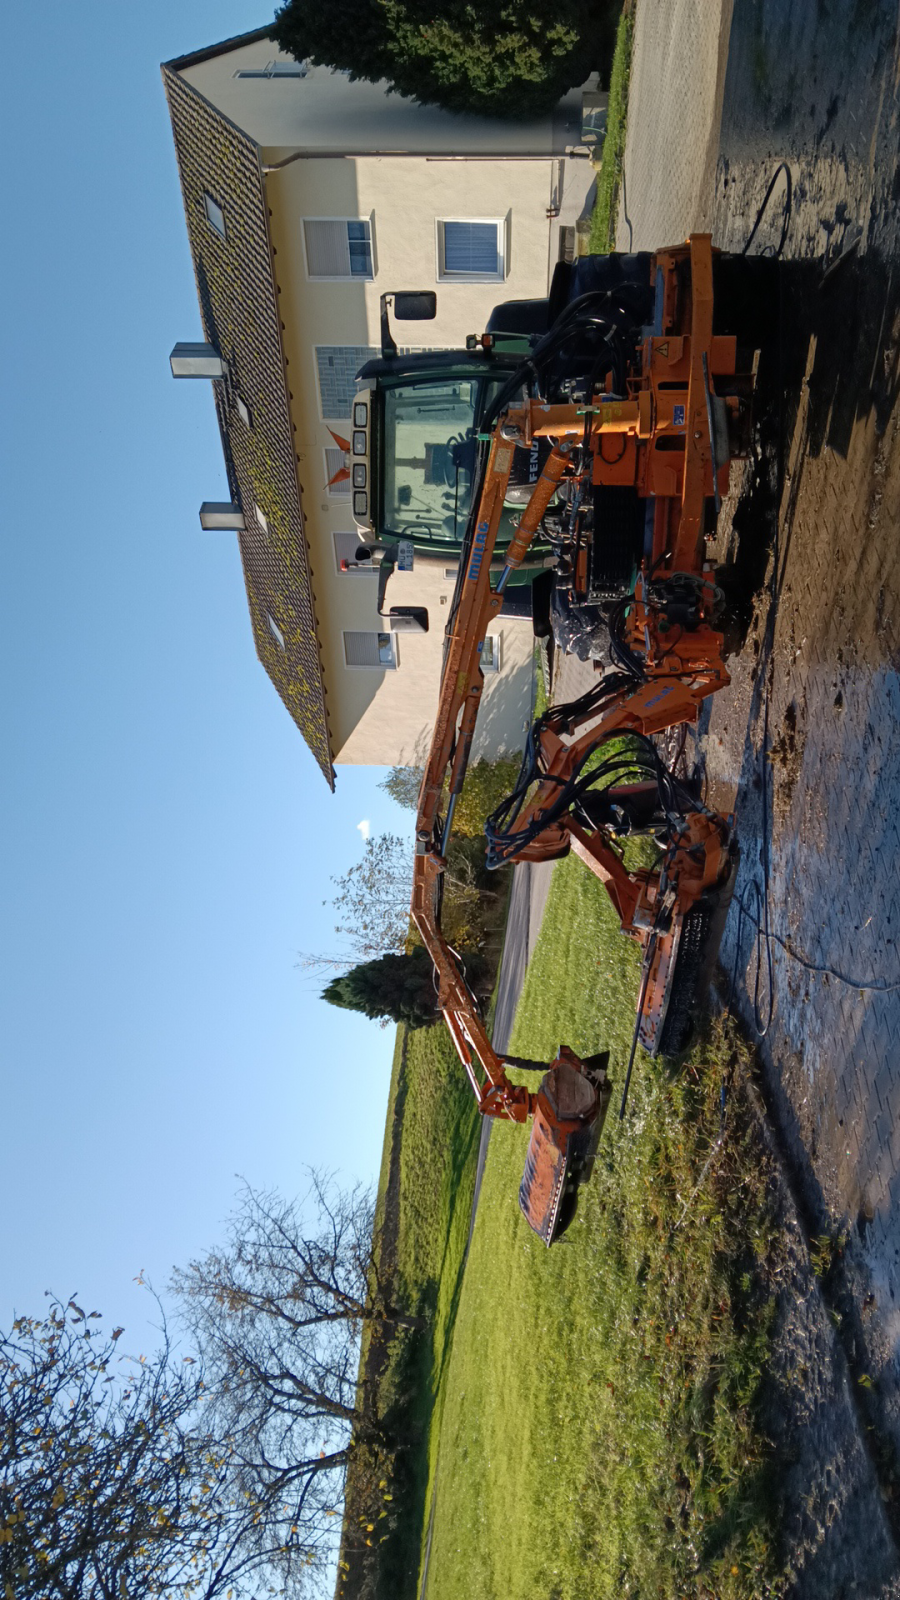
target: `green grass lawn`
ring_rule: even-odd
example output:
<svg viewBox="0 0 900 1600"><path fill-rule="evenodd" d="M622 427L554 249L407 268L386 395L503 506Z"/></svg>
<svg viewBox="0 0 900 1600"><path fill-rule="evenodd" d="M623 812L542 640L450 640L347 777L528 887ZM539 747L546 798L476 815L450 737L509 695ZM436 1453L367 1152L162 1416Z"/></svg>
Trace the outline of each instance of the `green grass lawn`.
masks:
<svg viewBox="0 0 900 1600"><path fill-rule="evenodd" d="M726 1141L718 1149L720 1081L740 1047L718 1024L677 1075L641 1056L625 1123L619 1124L615 1096L593 1176L570 1232L549 1251L530 1233L516 1205L528 1131L503 1124L495 1128L447 1366L436 1400L430 1469L438 1487L426 1600L601 1600L607 1596L759 1596L776 1564L769 1455L754 1420L769 1346L770 1174L741 1094L730 1097ZM620 1083L631 1033L638 974L638 951L623 938L603 890L578 861L569 858L557 868L541 936L517 1016L513 1051L550 1059L561 1041L585 1053L609 1046Z"/></svg>
<svg viewBox="0 0 900 1600"><path fill-rule="evenodd" d="M372 1558L366 1581L372 1595L389 1600L414 1591L422 1523L425 1516L429 1444L462 1281L462 1267L470 1219L480 1121L472 1093L446 1029L440 1026L416 1030L398 1029L378 1197L378 1225L383 1240L382 1265L394 1279L394 1297L404 1310L423 1317L423 1327L398 1334L390 1343L379 1379L380 1410L395 1449L380 1460L377 1477L386 1486L390 1500L373 1493L364 1468L362 1480L348 1480L345 1541L357 1547L363 1535L372 1543ZM348 1595L360 1576L348 1570ZM364 1341L363 1362L370 1357L369 1340Z"/></svg>
<svg viewBox="0 0 900 1600"><path fill-rule="evenodd" d="M606 132L598 171L596 200L591 222L589 248L591 254L605 254L614 248L619 188L625 144L628 94L633 35L633 16L630 9L620 19L611 71Z"/></svg>

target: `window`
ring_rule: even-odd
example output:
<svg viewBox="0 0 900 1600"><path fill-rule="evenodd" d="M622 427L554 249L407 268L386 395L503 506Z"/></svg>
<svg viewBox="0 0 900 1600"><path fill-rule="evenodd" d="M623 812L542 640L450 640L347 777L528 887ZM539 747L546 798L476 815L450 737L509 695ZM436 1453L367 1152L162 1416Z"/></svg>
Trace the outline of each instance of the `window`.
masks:
<svg viewBox="0 0 900 1600"><path fill-rule="evenodd" d="M254 508L256 520L259 527L263 533L268 534L268 520L257 504Z"/></svg>
<svg viewBox="0 0 900 1600"><path fill-rule="evenodd" d="M437 255L438 275L439 281L481 282L502 281L506 274L505 224L498 220L438 220L437 225Z"/></svg>
<svg viewBox="0 0 900 1600"><path fill-rule="evenodd" d="M237 397L235 404L238 414L246 427L251 428L251 415L248 407L241 397Z"/></svg>
<svg viewBox="0 0 900 1600"><path fill-rule="evenodd" d="M362 346L325 347L315 347L322 418L348 422L351 417L356 393L356 373L365 363L379 356L378 347Z"/></svg>
<svg viewBox="0 0 900 1600"><path fill-rule="evenodd" d="M367 220L308 219L303 222L308 277L312 279L370 279L374 278L371 223Z"/></svg>
<svg viewBox="0 0 900 1600"><path fill-rule="evenodd" d="M237 78L304 78L309 72L309 62L293 62L271 61L261 68L239 70L233 75Z"/></svg>
<svg viewBox="0 0 900 1600"><path fill-rule="evenodd" d="M266 617L269 630L282 652L286 652L286 644L284 634L272 616L267 612Z"/></svg>
<svg viewBox="0 0 900 1600"><path fill-rule="evenodd" d="M352 575L377 576L378 569L371 557L371 547L365 544L364 537L357 532L334 532L333 539L336 568L339 572ZM368 559L362 552L369 552Z"/></svg>
<svg viewBox="0 0 900 1600"><path fill-rule="evenodd" d="M350 461L349 455L340 448L326 447L324 448L327 493L331 496L346 497L350 492L351 484Z"/></svg>
<svg viewBox="0 0 900 1600"><path fill-rule="evenodd" d="M207 219L214 230L222 239L226 239L226 227L224 213L220 206L208 193L204 193L204 206Z"/></svg>
<svg viewBox="0 0 900 1600"><path fill-rule="evenodd" d="M494 672L499 672L501 661L501 635L487 635L484 641L481 656L481 665L483 673Z"/></svg>
<svg viewBox="0 0 900 1600"><path fill-rule="evenodd" d="M343 631L345 662L348 667L363 668L395 669L398 664L395 637L392 633L375 633Z"/></svg>

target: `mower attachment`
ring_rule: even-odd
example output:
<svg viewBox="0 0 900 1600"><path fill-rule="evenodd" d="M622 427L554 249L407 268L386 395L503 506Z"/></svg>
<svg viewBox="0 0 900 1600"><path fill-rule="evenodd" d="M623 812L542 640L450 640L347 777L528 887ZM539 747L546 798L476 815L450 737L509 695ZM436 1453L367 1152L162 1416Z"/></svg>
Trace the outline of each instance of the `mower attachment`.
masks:
<svg viewBox="0 0 900 1600"><path fill-rule="evenodd" d="M608 1052L581 1062L565 1047L561 1047L559 1055L542 1081L536 1097L532 1129L519 1196L520 1207L530 1226L549 1247L567 1227L575 1213L578 1186L589 1176L611 1094L606 1071Z"/></svg>

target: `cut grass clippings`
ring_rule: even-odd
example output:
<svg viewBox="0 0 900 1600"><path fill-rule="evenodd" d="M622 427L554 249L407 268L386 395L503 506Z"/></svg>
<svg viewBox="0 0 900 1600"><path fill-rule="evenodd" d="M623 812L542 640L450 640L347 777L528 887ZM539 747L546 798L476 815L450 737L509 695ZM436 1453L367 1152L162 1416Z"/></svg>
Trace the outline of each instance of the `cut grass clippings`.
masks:
<svg viewBox="0 0 900 1600"><path fill-rule="evenodd" d="M774 1246L771 1170L739 1086L731 1096L721 1145L719 1097L723 1077L741 1066L742 1048L730 1028L718 1022L677 1073L639 1056L626 1121L619 1123L615 1095L595 1168L571 1230L549 1252L528 1229L516 1204L529 1130L503 1125L494 1129L440 1406L439 1475L426 1600L534 1600L603 1600L611 1596L748 1597L768 1593L777 1565L770 1451L756 1421L766 1370L771 1319L770 1256ZM584 1053L609 1046L618 1085L627 1058L638 977L638 950L622 937L605 892L572 857L558 866L510 1048L549 1060L561 1041Z"/></svg>
<svg viewBox="0 0 900 1600"><path fill-rule="evenodd" d="M589 237L590 254L608 254L614 247L617 216L619 187L622 174L626 132L628 92L632 52L634 20L630 6L625 10L619 22L611 71L606 130L597 177L597 190Z"/></svg>

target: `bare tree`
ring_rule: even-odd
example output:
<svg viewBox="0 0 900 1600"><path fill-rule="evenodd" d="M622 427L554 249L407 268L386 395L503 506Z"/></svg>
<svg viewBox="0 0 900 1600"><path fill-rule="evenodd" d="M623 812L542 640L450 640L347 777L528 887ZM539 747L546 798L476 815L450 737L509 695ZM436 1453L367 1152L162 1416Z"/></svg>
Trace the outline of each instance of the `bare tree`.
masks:
<svg viewBox="0 0 900 1600"><path fill-rule="evenodd" d="M378 1448L384 1440L375 1397L358 1371L362 1326L419 1326L421 1321L396 1307L381 1274L374 1239L374 1203L360 1187L345 1192L314 1173L304 1206L246 1186L230 1223L227 1245L175 1274L172 1285L212 1380L217 1431L230 1439L242 1491L262 1510L262 1522L281 1523L286 1535L316 1554L333 1553L339 1536L338 1518L346 1471L356 1450Z"/></svg>
<svg viewBox="0 0 900 1600"><path fill-rule="evenodd" d="M412 847L409 841L391 834L383 834L365 841L363 858L341 877L333 879L338 892L332 902L341 919L334 930L347 938L357 959L369 960L387 952L403 952L408 937L413 873Z"/></svg>
<svg viewBox="0 0 900 1600"><path fill-rule="evenodd" d="M385 791L399 806L413 811L417 810L419 793L424 773L424 764L414 765L394 765L377 787Z"/></svg>
<svg viewBox="0 0 900 1600"><path fill-rule="evenodd" d="M186 1600L211 1600L218 1595L256 1593L261 1572L298 1593L315 1552L299 1547L286 1549L281 1529L259 1522L257 1504L238 1494L228 1442L209 1432L210 1400L198 1362L174 1358L163 1318L160 1347L152 1357L125 1357L119 1344L123 1328L104 1334L98 1312L85 1313L73 1295L67 1305L53 1301L45 1318L17 1317L9 1334L0 1337L0 1591L10 1600L117 1600L180 1595Z"/></svg>

